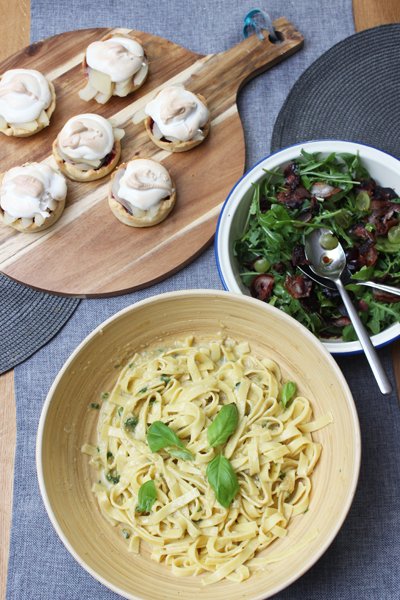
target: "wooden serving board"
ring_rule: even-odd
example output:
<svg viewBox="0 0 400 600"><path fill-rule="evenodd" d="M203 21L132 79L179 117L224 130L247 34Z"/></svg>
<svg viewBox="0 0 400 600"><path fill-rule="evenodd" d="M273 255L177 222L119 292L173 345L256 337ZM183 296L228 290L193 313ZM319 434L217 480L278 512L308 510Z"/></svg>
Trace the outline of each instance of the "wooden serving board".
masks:
<svg viewBox="0 0 400 600"><path fill-rule="evenodd" d="M59 294L86 297L114 295L141 288L158 281L187 264L211 241L221 206L229 191L244 170L245 152L243 132L236 104L237 92L246 81L297 51L304 43L301 34L283 17L273 23L282 40L275 44L253 35L226 52L204 56L192 52L160 37L126 29L89 29L64 33L27 47L0 64L0 73L12 68L35 68L53 81L57 95L57 104L50 126L30 138L9 138L1 135L0 156L0 172L32 160L53 163L50 146L67 119L79 113L94 112L111 119L126 132L122 145L122 162L134 157L147 157L162 161L173 177L177 190L177 204L172 214L162 223L154 227L139 229L126 226L115 219L108 207L107 196L109 177L90 183L68 182L67 206L60 220L48 230L34 234L19 233L9 227L0 226L0 269L7 275L30 286ZM89 44L111 31L127 33L139 39L149 59L150 73L146 83L134 94L125 98L114 97L105 105L82 101L77 94L84 84L81 68L83 53ZM132 118L142 115L145 105L162 86L182 82L189 90L205 95L211 114L211 131L206 141L191 151L173 154L160 150L148 138L142 122L133 123Z"/></svg>

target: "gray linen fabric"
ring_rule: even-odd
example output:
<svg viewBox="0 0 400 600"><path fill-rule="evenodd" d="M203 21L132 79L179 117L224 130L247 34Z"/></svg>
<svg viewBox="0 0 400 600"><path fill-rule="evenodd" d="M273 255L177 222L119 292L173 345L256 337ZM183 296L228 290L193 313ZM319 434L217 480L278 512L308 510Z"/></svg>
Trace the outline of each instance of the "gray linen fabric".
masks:
<svg viewBox="0 0 400 600"><path fill-rule="evenodd" d="M90 577L71 557L52 529L40 498L35 474L34 453L36 431L42 403L53 379L67 357L82 339L99 323L118 310L138 300L163 291L187 288L221 288L212 252L211 248L191 265L166 281L143 291L118 298L82 301L76 312L59 335L16 370L17 419L18 423L13 522L7 600L94 600L110 600L118 597ZM304 598L308 600L355 600L367 597L372 600L394 600L400 598L400 590L396 572L400 536L397 503L399 474L399 439L399 413L395 395L385 399L379 396L362 356L340 361L352 388L359 409L364 443L364 455L359 488L348 519L329 550L309 572L289 588L276 596L281 600ZM206 53L224 50L240 40L243 17L253 6L251 2L220 0L209 2L152 2L148 0L115 2L63 0L56 1L32 0L32 40L77 27L106 26L129 26L163 36L198 52ZM307 40L304 50L247 85L239 97L239 107L245 129L248 166L267 154L274 120L290 88L306 67L331 45L353 33L351 0L285 1L272 0L262 6L275 18L283 14L292 20L305 35ZM389 352L385 350L380 352L389 371L390 363Z"/></svg>

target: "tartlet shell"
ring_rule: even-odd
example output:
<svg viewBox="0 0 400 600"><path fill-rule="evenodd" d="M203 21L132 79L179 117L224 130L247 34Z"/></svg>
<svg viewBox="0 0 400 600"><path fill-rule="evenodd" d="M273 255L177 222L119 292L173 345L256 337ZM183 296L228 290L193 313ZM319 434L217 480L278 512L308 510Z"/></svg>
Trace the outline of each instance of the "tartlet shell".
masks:
<svg viewBox="0 0 400 600"><path fill-rule="evenodd" d="M6 224L3 222L4 212L0 206L0 222L7 227L11 227L23 233L34 233L45 230L53 225L61 216L64 210L66 201L66 196L64 199L57 201L57 205L55 209L51 211L50 216L46 218L42 225L38 225L33 222L29 227L21 227L21 219L18 219L12 223ZM0 174L0 188L4 175L4 174Z"/></svg>
<svg viewBox="0 0 400 600"><path fill-rule="evenodd" d="M34 131L27 131L17 126L10 125L4 130L0 130L0 132L7 136L18 137L29 137L37 133L46 127L50 124L46 125L37 121L37 129ZM55 88L52 82L46 78L48 83L51 95L51 101L49 106L45 111L49 120L49 121L55 109L56 105L56 95Z"/></svg>
<svg viewBox="0 0 400 600"><path fill-rule="evenodd" d="M98 41L105 41L114 37L122 37L133 40L139 43L143 47L142 43L137 39L122 33L120 34L116 34L108 33ZM131 83L130 90L124 97L129 95L137 90L144 85L148 77L148 70L146 75L142 82L138 85L134 85L134 79L138 73L133 74ZM90 68L86 60L86 51L82 60L82 69L85 80L87 79L87 69ZM113 88L113 92L111 97L120 97L115 93L115 83L112 82ZM144 60L148 65L148 61L145 51L144 54ZM96 98L92 99L97 102Z"/></svg>
<svg viewBox="0 0 400 600"><path fill-rule="evenodd" d="M121 155L121 144L119 140L114 139L114 143L113 148L114 156L110 162L106 165L102 166L97 169L91 169L84 171L77 168L74 164L64 161L58 150L58 136L54 141L52 147L53 155L60 171L71 180L82 182L87 182L100 179L112 172L118 163Z"/></svg>
<svg viewBox="0 0 400 600"><path fill-rule="evenodd" d="M124 224L133 227L148 227L156 225L165 220L175 206L176 200L176 194L175 185L173 179L171 178L173 188L173 192L168 198L164 199L160 202L158 211L153 218L143 217L136 217L130 214L113 196L112 190L114 177L118 171L126 168L127 163L122 163L113 174L110 181L108 200L109 206L115 217ZM139 160L139 158L135 158L128 162L134 160Z"/></svg>
<svg viewBox="0 0 400 600"><path fill-rule="evenodd" d="M203 142L208 136L210 129L210 117L203 127L201 128L204 136L202 139L182 141L175 141L175 142L157 139L153 134L152 129L153 120L149 116L144 119L144 124L147 134L155 145L164 150L171 152L182 152L190 150ZM196 94L197 98L208 108L205 98L200 94Z"/></svg>

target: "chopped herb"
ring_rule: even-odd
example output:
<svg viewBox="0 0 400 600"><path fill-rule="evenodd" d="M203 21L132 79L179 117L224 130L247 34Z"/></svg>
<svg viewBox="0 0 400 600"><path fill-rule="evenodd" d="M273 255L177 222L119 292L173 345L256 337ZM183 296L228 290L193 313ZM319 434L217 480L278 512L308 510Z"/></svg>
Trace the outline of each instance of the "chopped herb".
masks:
<svg viewBox="0 0 400 600"><path fill-rule="evenodd" d="M132 416L132 417L127 418L124 423L124 426L127 431L134 432L136 427L138 423L138 419L136 416Z"/></svg>
<svg viewBox="0 0 400 600"><path fill-rule="evenodd" d="M121 367L122 366L118 363L119 364L115 364L114 367L116 369Z"/></svg>
<svg viewBox="0 0 400 600"><path fill-rule="evenodd" d="M235 387L237 390L240 386L241 382L237 382L235 385Z"/></svg>
<svg viewBox="0 0 400 600"><path fill-rule="evenodd" d="M134 367L134 363L129 363L128 368L130 368L130 369Z"/></svg>
<svg viewBox="0 0 400 600"><path fill-rule="evenodd" d="M113 453L109 451L107 453L107 459L112 459L113 457Z"/></svg>
<svg viewBox="0 0 400 600"><path fill-rule="evenodd" d="M159 378L166 384L168 384L171 379L170 377L163 375Z"/></svg>
<svg viewBox="0 0 400 600"><path fill-rule="evenodd" d="M114 469L113 471L109 471L106 476L106 479L110 482L114 484L118 484L120 480L120 476Z"/></svg>
<svg viewBox="0 0 400 600"><path fill-rule="evenodd" d="M101 395L102 400L107 400L109 398L110 394L109 392L103 392Z"/></svg>
<svg viewBox="0 0 400 600"><path fill-rule="evenodd" d="M98 410L100 408L100 404L98 403L93 402L91 403L90 404L90 408Z"/></svg>
<svg viewBox="0 0 400 600"><path fill-rule="evenodd" d="M156 401L156 399L155 398L151 398L149 402L150 405L153 405Z"/></svg>
<svg viewBox="0 0 400 600"><path fill-rule="evenodd" d="M279 475L279 479L283 480L286 474L283 472L282 471Z"/></svg>
<svg viewBox="0 0 400 600"><path fill-rule="evenodd" d="M148 388L147 386L145 387L144 387L141 389L140 389L138 393L141 394L143 394L147 392Z"/></svg>
<svg viewBox="0 0 400 600"><path fill-rule="evenodd" d="M100 449L97 445L96 449L97 447L97 452L100 452Z"/></svg>
<svg viewBox="0 0 400 600"><path fill-rule="evenodd" d="M126 529L122 529L122 534L125 539L129 539L131 535L129 531Z"/></svg>
<svg viewBox="0 0 400 600"><path fill-rule="evenodd" d="M122 406L121 405L118 409L118 416L121 416L123 412L123 410L124 410Z"/></svg>

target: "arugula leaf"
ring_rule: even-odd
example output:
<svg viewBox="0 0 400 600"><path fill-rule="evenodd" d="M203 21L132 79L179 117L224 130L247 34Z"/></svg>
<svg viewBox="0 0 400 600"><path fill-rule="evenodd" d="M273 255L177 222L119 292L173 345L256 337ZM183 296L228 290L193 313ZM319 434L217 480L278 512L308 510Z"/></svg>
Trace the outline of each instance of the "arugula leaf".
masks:
<svg viewBox="0 0 400 600"><path fill-rule="evenodd" d="M217 500L223 507L228 508L234 498L239 490L239 484L236 474L227 458L219 454L208 464L206 472L207 478L215 494Z"/></svg>
<svg viewBox="0 0 400 600"><path fill-rule="evenodd" d="M213 421L208 427L207 434L209 444L213 447L224 444L236 429L238 424L239 416L238 410L236 404L232 403L233 404L224 405L219 412Z"/></svg>
<svg viewBox="0 0 400 600"><path fill-rule="evenodd" d="M280 393L280 400L285 410L288 407L293 398L296 393L297 389L297 387L295 383L291 381L287 381L282 387Z"/></svg>
<svg viewBox="0 0 400 600"><path fill-rule="evenodd" d="M138 496L138 503L136 507L136 512L146 513L150 512L153 505L157 498L157 491L153 480L149 480L141 485L139 489Z"/></svg>
<svg viewBox="0 0 400 600"><path fill-rule="evenodd" d="M185 460L193 460L193 455L190 451L186 449L184 444L174 431L161 421L154 421L147 430L147 440L149 447L152 452L157 452L162 449L164 449L172 455Z"/></svg>

